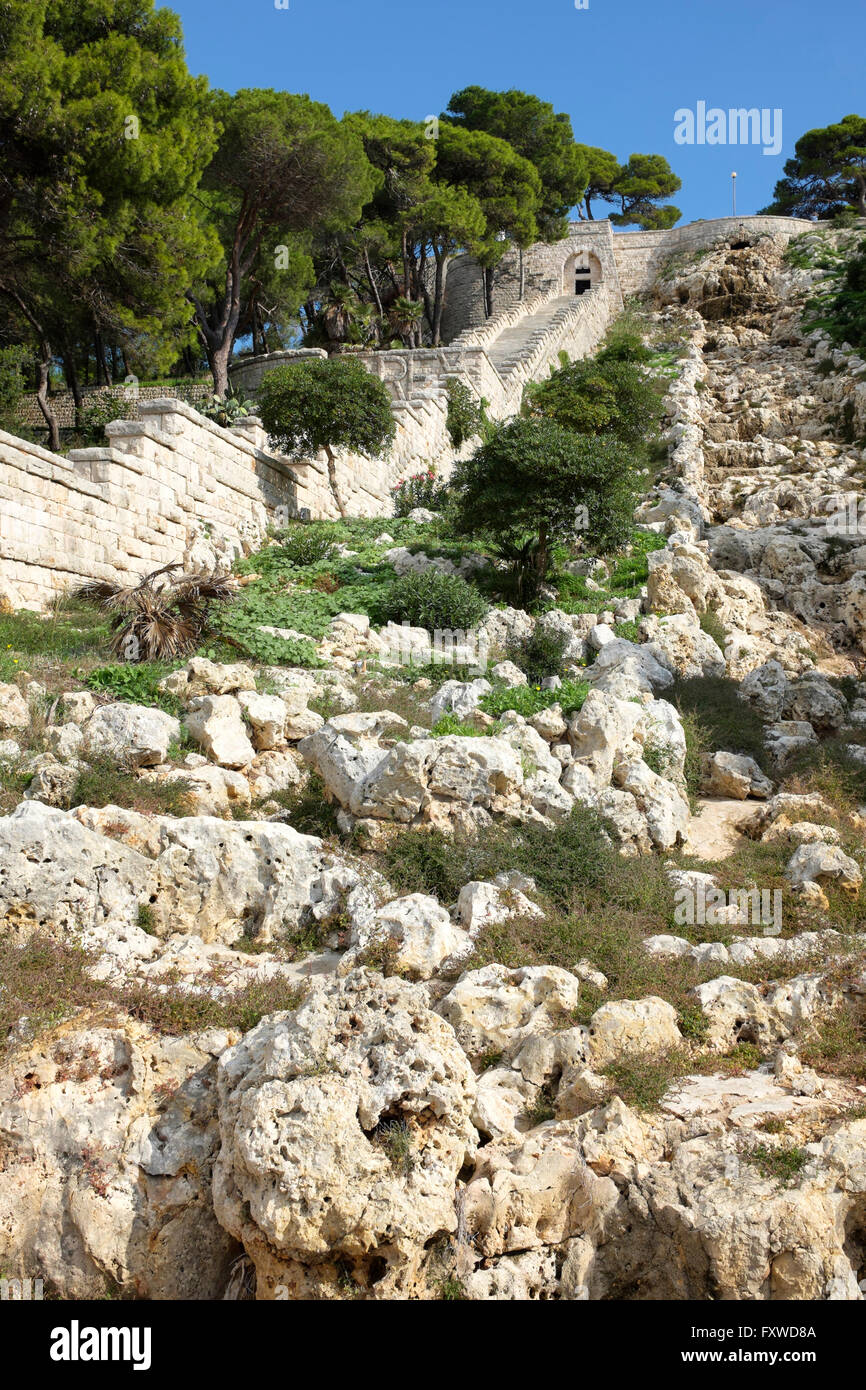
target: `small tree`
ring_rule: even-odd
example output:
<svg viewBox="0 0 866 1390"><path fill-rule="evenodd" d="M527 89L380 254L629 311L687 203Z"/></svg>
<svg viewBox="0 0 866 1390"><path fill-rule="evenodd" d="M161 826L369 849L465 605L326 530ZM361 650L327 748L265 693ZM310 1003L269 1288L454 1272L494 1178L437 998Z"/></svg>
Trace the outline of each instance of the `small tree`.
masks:
<svg viewBox="0 0 866 1390"><path fill-rule="evenodd" d="M341 517L347 513L337 486L335 450L343 448L371 456L381 452L391 444L395 430L389 394L383 383L365 370L362 363L347 359L304 361L283 365L266 375L259 389L259 413L273 444L291 457L304 458L323 450L327 454L330 486Z"/></svg>
<svg viewBox="0 0 866 1390"><path fill-rule="evenodd" d="M550 420L518 418L510 421L468 459L457 464L451 479L458 528L465 533L487 532L511 564L516 578L518 597L524 602L533 598L551 565L553 547L582 538L588 543L604 549L622 544L629 534L637 493L637 477L629 448L615 436L581 436Z"/></svg>

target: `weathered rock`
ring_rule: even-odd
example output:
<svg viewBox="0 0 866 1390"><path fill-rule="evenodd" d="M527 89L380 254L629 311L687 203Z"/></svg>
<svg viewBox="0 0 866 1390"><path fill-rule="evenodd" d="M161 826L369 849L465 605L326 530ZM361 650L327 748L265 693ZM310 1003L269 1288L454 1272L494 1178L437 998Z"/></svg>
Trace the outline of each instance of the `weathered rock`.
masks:
<svg viewBox="0 0 866 1390"><path fill-rule="evenodd" d="M256 751L261 752L279 748L285 744L285 730L287 715L286 705L279 696L260 694L254 691L243 691L238 693L237 699L252 733L252 740Z"/></svg>
<svg viewBox="0 0 866 1390"><path fill-rule="evenodd" d="M232 1039L224 1033L211 1032L185 1037L158 1037L136 1022L81 1025L59 1029L8 1058L0 1072L0 1130L4 1175L0 1200L0 1262L7 1277L32 1278L36 1271L62 1299L97 1299L119 1296L149 1299L221 1299L238 1247L214 1217L210 1189L211 1167L219 1143L214 1090L215 1057Z"/></svg>
<svg viewBox="0 0 866 1390"><path fill-rule="evenodd" d="M180 739L180 724L178 720L160 709L118 702L98 707L84 727L84 745L90 755L110 758L125 767L134 768L153 766L165 762L171 743Z"/></svg>
<svg viewBox="0 0 866 1390"><path fill-rule="evenodd" d="M18 687L12 684L0 683L0 728L14 730L26 730L30 724L30 712L27 702Z"/></svg>
<svg viewBox="0 0 866 1390"><path fill-rule="evenodd" d="M639 1000L622 1000L603 1004L591 1018L588 1028L588 1045L592 1068L599 1070L615 1061L643 1056L656 1057L682 1044L682 1038L678 1028L676 1012L670 1004L655 995Z"/></svg>
<svg viewBox="0 0 866 1390"><path fill-rule="evenodd" d="M523 967L514 970L495 964L464 973L438 1006L438 1010L452 1026L462 1047L469 1055L479 1055L490 1049L503 1050L512 1048L533 1033L553 1030L576 1007L580 982L568 972L553 966Z"/></svg>
<svg viewBox="0 0 866 1390"><path fill-rule="evenodd" d="M340 981L314 982L297 1012L268 1017L221 1057L219 1067L220 1154L214 1172L214 1205L222 1226L241 1241L256 1266L258 1297L272 1298L281 1284L290 1298L338 1298L347 1276L362 1297L425 1296L425 1244L456 1229L455 1182L478 1140L470 1119L475 1087L471 1071L447 1024L427 1008L420 988L359 970Z"/></svg>
<svg viewBox="0 0 866 1390"><path fill-rule="evenodd" d="M255 751L242 716L240 702L232 695L194 697L190 702L185 724L190 736L195 739L214 762L230 768L241 769L253 761Z"/></svg>
<svg viewBox="0 0 866 1390"><path fill-rule="evenodd" d="M751 757L718 750L708 758L704 773L702 789L707 795L744 800L750 796L760 799L765 799L773 794L773 784L763 773L757 763Z"/></svg>
<svg viewBox="0 0 866 1390"><path fill-rule="evenodd" d="M359 929L353 932L353 948L345 953L338 972L345 975L357 964L384 951L385 957L395 971L418 980L427 980L434 976L446 960L466 955L471 948L471 937L452 922L448 912L433 898L418 892L392 901L370 914Z"/></svg>

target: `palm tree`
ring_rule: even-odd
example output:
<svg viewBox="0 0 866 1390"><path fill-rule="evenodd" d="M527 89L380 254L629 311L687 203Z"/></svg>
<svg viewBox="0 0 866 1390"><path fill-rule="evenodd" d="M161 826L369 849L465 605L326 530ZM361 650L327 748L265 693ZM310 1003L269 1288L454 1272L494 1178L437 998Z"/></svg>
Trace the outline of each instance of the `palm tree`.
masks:
<svg viewBox="0 0 866 1390"><path fill-rule="evenodd" d="M195 650L210 625L209 612L211 602L229 600L236 587L233 577L203 572L172 574L181 567L175 562L145 576L136 586L126 586L105 581L91 581L77 588L75 597L98 604L107 614L114 632L111 647L115 654L130 662L176 659Z"/></svg>

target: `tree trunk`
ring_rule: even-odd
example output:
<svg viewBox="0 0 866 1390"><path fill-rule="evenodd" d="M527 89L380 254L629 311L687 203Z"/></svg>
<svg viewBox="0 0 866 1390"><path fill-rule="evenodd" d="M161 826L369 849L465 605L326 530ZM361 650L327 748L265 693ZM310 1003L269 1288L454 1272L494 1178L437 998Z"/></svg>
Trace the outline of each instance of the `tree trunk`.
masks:
<svg viewBox="0 0 866 1390"><path fill-rule="evenodd" d="M859 212L861 216L866 216L866 176L858 172L855 175L857 180L858 188L858 202Z"/></svg>
<svg viewBox="0 0 866 1390"><path fill-rule="evenodd" d="M493 282L494 272L493 267L485 267L483 273L483 277L485 301L485 315L488 319L493 313Z"/></svg>
<svg viewBox="0 0 866 1390"><path fill-rule="evenodd" d="M96 387L98 388L108 384L105 369L105 363L102 348L101 334L97 331L94 336L95 376Z"/></svg>
<svg viewBox="0 0 866 1390"><path fill-rule="evenodd" d="M221 342L210 355L210 364L214 385L215 394L221 397L225 397L229 385L228 372L228 366L231 350L231 341L226 334Z"/></svg>
<svg viewBox="0 0 866 1390"><path fill-rule="evenodd" d="M328 462L328 472L330 488L339 512L341 518L347 517L347 510L344 502L340 494L337 484L337 468L335 456L332 447L326 444L325 449Z"/></svg>
<svg viewBox="0 0 866 1390"><path fill-rule="evenodd" d="M51 354L50 344L44 337L40 343L40 353L37 370L37 400L48 429L48 448L54 452L60 452L60 435L58 422L52 406L49 393Z"/></svg>
<svg viewBox="0 0 866 1390"><path fill-rule="evenodd" d="M73 351L68 344L64 344L63 353L63 359L64 375L69 389L72 393L76 411L83 408L83 397Z"/></svg>
<svg viewBox="0 0 866 1390"><path fill-rule="evenodd" d="M441 253L434 248L436 267L435 276L433 316L431 325L432 329L432 346L437 347L441 345L441 327L444 304L444 296L447 273L447 253Z"/></svg>
<svg viewBox="0 0 866 1390"><path fill-rule="evenodd" d="M365 245L364 252L364 267L369 286L373 295L379 317L383 319L384 315L383 306L373 272L369 257L369 252Z"/></svg>

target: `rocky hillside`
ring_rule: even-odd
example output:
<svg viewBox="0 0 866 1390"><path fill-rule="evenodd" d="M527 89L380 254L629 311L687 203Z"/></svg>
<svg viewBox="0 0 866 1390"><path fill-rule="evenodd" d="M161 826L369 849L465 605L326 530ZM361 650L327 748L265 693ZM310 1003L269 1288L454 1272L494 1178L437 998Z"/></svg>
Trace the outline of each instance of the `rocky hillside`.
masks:
<svg viewBox="0 0 866 1390"><path fill-rule="evenodd" d="M502 575L492 557L450 537L436 512L298 528L236 564L237 593L219 634L190 661L126 666L110 659L104 614L80 602L50 617L0 617L0 913L0 1268L43 1279L58 1297L381 1299L863 1299L866 1283L866 917L861 900L866 802L866 546L855 518L866 487L866 363L801 321L828 246L844 251L844 233L811 233L791 250L770 237L670 264L653 299L629 311L654 354L648 369L666 383L666 444L625 551L567 557L535 616L502 601ZM429 629L388 616L395 577L449 575L476 616L443 667Z"/></svg>

